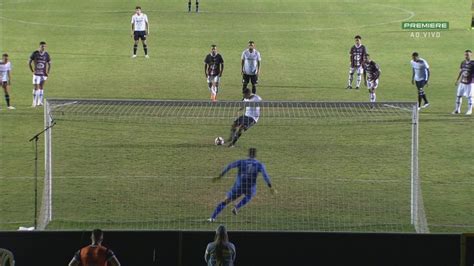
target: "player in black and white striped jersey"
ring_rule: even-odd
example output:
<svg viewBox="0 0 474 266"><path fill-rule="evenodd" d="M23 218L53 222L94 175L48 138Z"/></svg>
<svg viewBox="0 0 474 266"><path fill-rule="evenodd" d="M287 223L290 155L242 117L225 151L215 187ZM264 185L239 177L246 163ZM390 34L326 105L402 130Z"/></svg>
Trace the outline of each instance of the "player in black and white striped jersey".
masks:
<svg viewBox="0 0 474 266"><path fill-rule="evenodd" d="M350 50L350 65L348 81L348 85L346 89L352 89L352 86L353 76L355 72L357 75L356 85L356 89L359 89L361 81L361 76L363 73L363 67L365 55L367 54L367 50L365 46L361 43L361 39L362 39L360 35L356 35L354 38L356 44L352 46Z"/></svg>

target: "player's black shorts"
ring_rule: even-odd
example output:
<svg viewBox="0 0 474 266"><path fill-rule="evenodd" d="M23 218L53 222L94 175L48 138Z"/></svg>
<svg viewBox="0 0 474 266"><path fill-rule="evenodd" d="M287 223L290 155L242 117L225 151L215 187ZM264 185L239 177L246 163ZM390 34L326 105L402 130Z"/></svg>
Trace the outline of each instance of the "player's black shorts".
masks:
<svg viewBox="0 0 474 266"><path fill-rule="evenodd" d="M134 40L136 41L140 39L142 40L146 40L146 31L134 31Z"/></svg>
<svg viewBox="0 0 474 266"><path fill-rule="evenodd" d="M426 80L422 80L420 81L415 81L416 87L419 89L423 89L427 82Z"/></svg>
<svg viewBox="0 0 474 266"><path fill-rule="evenodd" d="M244 84L248 84L250 81L252 85L254 85L258 84L258 75L251 75L243 74L243 79L242 83Z"/></svg>
<svg viewBox="0 0 474 266"><path fill-rule="evenodd" d="M248 116L243 115L239 117L234 121L234 127L241 126L243 126L243 129L246 130L248 129L256 123L254 119L253 118Z"/></svg>

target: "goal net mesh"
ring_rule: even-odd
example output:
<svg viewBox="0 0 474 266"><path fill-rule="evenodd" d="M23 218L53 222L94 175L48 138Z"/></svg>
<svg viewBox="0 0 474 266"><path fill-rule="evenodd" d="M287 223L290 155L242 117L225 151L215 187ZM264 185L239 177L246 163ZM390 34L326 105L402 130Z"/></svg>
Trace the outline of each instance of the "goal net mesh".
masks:
<svg viewBox="0 0 474 266"><path fill-rule="evenodd" d="M417 171L413 125L414 103L375 103L285 102L262 102L257 104L261 109L261 116L257 123L244 133L233 148L214 145L214 139L219 136L228 139L231 124L243 112L238 109L254 104L237 102L106 100L47 100L45 116L46 124L57 123L46 137L46 173L40 219L41 227L53 230L103 228L109 229L214 230L215 225L206 221L231 188L236 178L235 169L216 182L211 182L229 162L247 157L249 147L257 148L257 159L265 164L277 194L272 194L259 175L256 196L234 216L231 211L233 205L239 202L240 198L228 205L218 217L216 222L226 224L230 230L401 232L427 231L425 227L417 228L424 219L418 176L413 183L413 170Z"/></svg>

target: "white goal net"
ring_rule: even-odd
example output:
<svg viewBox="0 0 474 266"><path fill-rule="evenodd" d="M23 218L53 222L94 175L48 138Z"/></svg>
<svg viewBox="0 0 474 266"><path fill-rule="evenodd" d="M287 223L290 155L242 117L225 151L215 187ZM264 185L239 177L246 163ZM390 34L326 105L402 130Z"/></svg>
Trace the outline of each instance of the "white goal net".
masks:
<svg viewBox="0 0 474 266"><path fill-rule="evenodd" d="M415 103L268 102L254 103L232 102L127 100L72 100L48 99L45 108L45 124L57 123L46 135L46 169L39 221L39 229L89 229L93 227L112 229L156 229L213 230L216 226L207 221L214 209L223 200L235 181L236 172L232 171L219 181L211 182L229 162L247 157L249 147L257 148L257 159L265 164L277 194L272 194L259 176L256 196L234 216L231 203L218 216L216 222L225 224L232 230L398 232L428 232L418 174L418 114ZM242 107L256 105L261 108L261 116L257 123L241 136L234 148L214 145L214 139L219 136L227 141L232 123L243 112L238 110Z"/></svg>

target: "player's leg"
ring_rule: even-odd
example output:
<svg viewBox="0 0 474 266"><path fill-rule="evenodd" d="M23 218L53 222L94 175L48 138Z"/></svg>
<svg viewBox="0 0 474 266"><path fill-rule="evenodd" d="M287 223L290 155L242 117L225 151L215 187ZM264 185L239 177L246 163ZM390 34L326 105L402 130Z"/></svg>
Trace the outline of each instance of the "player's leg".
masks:
<svg viewBox="0 0 474 266"><path fill-rule="evenodd" d="M191 5L191 0L189 0L188 3L188 12L191 12L191 8L192 4Z"/></svg>
<svg viewBox="0 0 474 266"><path fill-rule="evenodd" d="M213 100L212 87L212 77L208 75L206 80L207 82L207 86L209 91L211 95L210 97L211 101Z"/></svg>
<svg viewBox="0 0 474 266"><path fill-rule="evenodd" d="M44 89L44 85L46 82L46 77L41 76L41 80L39 85L37 101L37 106L41 106L43 105Z"/></svg>
<svg viewBox="0 0 474 266"><path fill-rule="evenodd" d="M453 110L453 114L459 114L460 112L461 107L462 103L462 96L456 96L455 107L454 112Z"/></svg>
<svg viewBox="0 0 474 266"><path fill-rule="evenodd" d="M468 105L468 109L466 113L466 115L470 115L472 114L473 104L472 89L473 83L469 84L468 83L465 94L467 97Z"/></svg>
<svg viewBox="0 0 474 266"><path fill-rule="evenodd" d="M472 113L473 105L473 101L472 96L468 96L470 97L467 97L468 105L468 109L466 113L466 115L471 115Z"/></svg>
<svg viewBox="0 0 474 266"><path fill-rule="evenodd" d="M196 6L196 12L199 12L199 0L196 0L195 4Z"/></svg>
<svg viewBox="0 0 474 266"><path fill-rule="evenodd" d="M452 114L459 114L461 110L462 102L462 98L464 94L464 88L462 83L461 82L458 86L456 95L455 108Z"/></svg>
<svg viewBox="0 0 474 266"><path fill-rule="evenodd" d="M36 107L37 105L37 99L39 96L39 85L40 79L39 81L39 76L33 75L33 94L33 98L32 107Z"/></svg>
<svg viewBox="0 0 474 266"><path fill-rule="evenodd" d="M243 74L243 78L242 82L243 86L242 87L242 91L244 91L247 87L250 80L250 76L245 74Z"/></svg>
<svg viewBox="0 0 474 266"><path fill-rule="evenodd" d="M247 204L248 204L255 195L256 193L256 187L253 187L249 192L251 193L245 194L245 197L232 209L232 213L235 215L237 215L238 211Z"/></svg>
<svg viewBox="0 0 474 266"><path fill-rule="evenodd" d="M214 78L212 79L211 90L211 99L212 101L216 101L217 99L217 86L216 79Z"/></svg>
<svg viewBox="0 0 474 266"><path fill-rule="evenodd" d="M228 198L226 198L226 199L218 204L212 214L209 220L210 222L215 221L215 220L217 217L225 208L232 200Z"/></svg>
<svg viewBox="0 0 474 266"><path fill-rule="evenodd" d="M229 147L233 147L234 145L244 132L254 125L255 123L255 122L252 117L243 116L243 122L237 129L235 133L231 143L230 142Z"/></svg>
<svg viewBox="0 0 474 266"><path fill-rule="evenodd" d="M352 89L352 84L354 72L355 69L352 67L350 67L349 70L348 85L346 89Z"/></svg>
<svg viewBox="0 0 474 266"><path fill-rule="evenodd" d="M139 41L139 38L138 33L136 30L134 33L134 38L133 53L132 57L134 58L136 57L137 49Z"/></svg>
<svg viewBox="0 0 474 266"><path fill-rule="evenodd" d="M141 36L141 39L144 52L146 58L148 58L148 53L147 42L145 34L144 36Z"/></svg>
<svg viewBox="0 0 474 266"><path fill-rule="evenodd" d="M8 109L15 109L15 108L11 106L10 101L10 97L9 93L10 89L7 81L3 81L5 82L2 82L2 87L4 91L4 96L7 106Z"/></svg>
<svg viewBox="0 0 474 266"><path fill-rule="evenodd" d="M369 93L369 100L371 103L374 102L374 93L373 88L370 88L368 89Z"/></svg>
<svg viewBox="0 0 474 266"><path fill-rule="evenodd" d="M240 117L236 119L233 123L231 127L230 134L230 138L229 136L228 142L231 142L233 140L235 133L237 129L240 125L242 116L240 116Z"/></svg>
<svg viewBox="0 0 474 266"><path fill-rule="evenodd" d="M234 185L230 191L227 194L226 198L221 202L217 205L210 218L209 221L213 222L222 211L223 210L224 210L227 205L242 195L242 189L234 184Z"/></svg>
<svg viewBox="0 0 474 266"><path fill-rule="evenodd" d="M376 90L378 86L378 79L377 80L371 81L370 80L369 90L370 98L370 102L376 102Z"/></svg>
<svg viewBox="0 0 474 266"><path fill-rule="evenodd" d="M252 75L251 77L250 75L250 79L252 86L252 93L255 94L256 94L257 89L256 86L258 83L258 76L256 75Z"/></svg>
<svg viewBox="0 0 474 266"><path fill-rule="evenodd" d="M244 125L239 125L235 128L234 128L232 136L231 141L229 144L229 147L233 147L242 134L242 133L244 130Z"/></svg>
<svg viewBox="0 0 474 266"><path fill-rule="evenodd" d="M362 79L363 69L361 66L357 68L357 76L356 85L356 89L359 89L360 87L360 86Z"/></svg>

